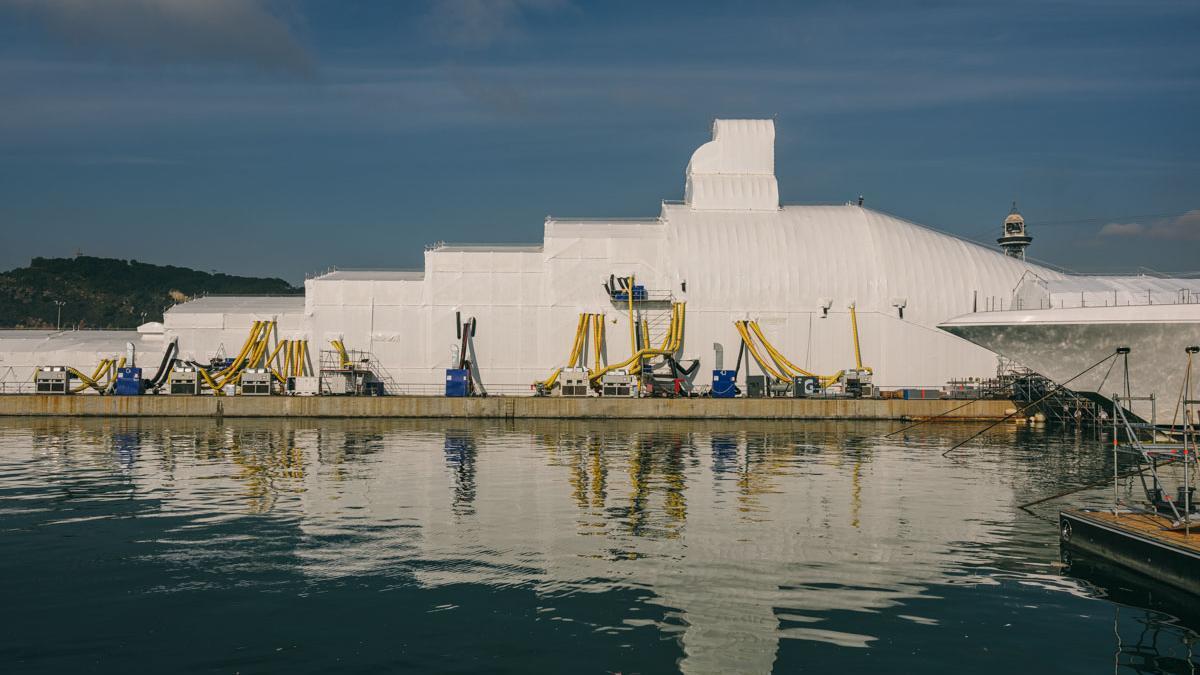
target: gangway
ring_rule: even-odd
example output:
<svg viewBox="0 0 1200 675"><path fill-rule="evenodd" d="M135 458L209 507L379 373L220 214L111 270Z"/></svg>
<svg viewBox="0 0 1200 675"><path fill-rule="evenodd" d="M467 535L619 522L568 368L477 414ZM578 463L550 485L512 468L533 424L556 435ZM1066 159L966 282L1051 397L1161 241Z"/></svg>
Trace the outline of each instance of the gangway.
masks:
<svg viewBox="0 0 1200 675"><path fill-rule="evenodd" d="M1200 401L1192 397L1191 373L1193 357L1200 347L1187 347L1187 366L1176 412L1183 411L1182 425L1176 425L1177 416L1166 426L1141 421L1129 412L1128 404L1137 398L1131 394L1128 373L1129 347L1118 347L1116 354L1125 356L1125 395L1113 394L1113 505L1107 508L1078 508L1059 511L1060 539L1065 549L1082 551L1155 578L1193 594L1200 593L1200 578L1195 574L1200 561L1200 537L1191 531L1197 520L1194 498L1198 433L1193 420L1194 408ZM1137 504L1122 499L1120 478L1138 475L1147 505ZM1169 465L1173 474L1182 474L1175 496L1164 490L1163 469ZM1121 474L1118 462L1122 454L1132 457L1132 470Z"/></svg>
<svg viewBox="0 0 1200 675"><path fill-rule="evenodd" d="M1200 433L1194 425L1194 414L1200 399L1191 398L1193 356L1200 351L1200 347L1188 347L1186 351L1188 359L1177 414L1182 410L1182 425L1176 425L1173 418L1170 425L1160 426L1153 420L1146 422L1132 416L1126 407L1131 401L1153 399L1129 394L1127 385L1125 395L1113 394L1114 409L1113 420L1113 459L1114 477L1118 469L1118 457L1122 454L1133 457L1145 497L1152 512L1170 519L1170 529L1182 529L1189 534L1196 517L1194 504L1197 461L1197 444L1200 439ZM1184 475L1175 495L1164 491L1160 468L1168 464L1177 464ZM1137 508L1123 503L1114 479L1116 507Z"/></svg>
<svg viewBox="0 0 1200 675"><path fill-rule="evenodd" d="M1010 396L1015 403L1026 404L1026 410L1042 414L1048 421L1063 424L1074 424L1078 426L1101 426L1107 423L1107 406L1087 398L1068 388L1056 386L1054 382L1038 374L1028 373L1013 377L1008 385L1011 389ZM1006 377L1002 376L997 384L996 392L1001 393ZM1137 398L1152 401L1152 410L1154 396ZM987 394L986 389L980 394Z"/></svg>

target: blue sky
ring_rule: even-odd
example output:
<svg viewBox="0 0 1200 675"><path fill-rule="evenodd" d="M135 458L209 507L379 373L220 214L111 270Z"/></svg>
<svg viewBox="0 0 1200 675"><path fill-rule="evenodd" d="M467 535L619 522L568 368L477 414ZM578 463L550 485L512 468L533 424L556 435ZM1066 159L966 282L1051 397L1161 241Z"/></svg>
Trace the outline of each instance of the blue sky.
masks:
<svg viewBox="0 0 1200 675"><path fill-rule="evenodd" d="M989 243L1016 198L1035 236L1031 256L1077 271L1200 271L1200 2L1155 0L1010 0L1006 2L583 2L568 0L413 0L408 2L268 0L0 0L0 269L26 264L30 257L84 253L296 279L328 267L419 267L423 244L434 242L537 242L545 216L641 216L658 214L660 199L680 199L690 151L708 139L713 117L775 117L780 194L787 203L840 203L863 194L869 207Z"/></svg>

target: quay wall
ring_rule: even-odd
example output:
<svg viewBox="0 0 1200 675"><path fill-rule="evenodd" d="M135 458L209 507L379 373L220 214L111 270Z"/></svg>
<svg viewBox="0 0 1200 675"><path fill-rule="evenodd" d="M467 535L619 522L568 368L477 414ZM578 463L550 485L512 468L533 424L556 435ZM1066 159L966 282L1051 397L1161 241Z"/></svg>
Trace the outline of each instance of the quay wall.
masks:
<svg viewBox="0 0 1200 675"><path fill-rule="evenodd" d="M946 421L993 420L1002 418L1016 406L1009 400L983 400L970 403L958 400L849 399L804 399L782 398L758 399L668 399L520 397L452 398L423 396L349 397L250 397L178 396L0 395L0 416L151 417L288 417L333 418L633 419L815 419L916 420L945 414Z"/></svg>

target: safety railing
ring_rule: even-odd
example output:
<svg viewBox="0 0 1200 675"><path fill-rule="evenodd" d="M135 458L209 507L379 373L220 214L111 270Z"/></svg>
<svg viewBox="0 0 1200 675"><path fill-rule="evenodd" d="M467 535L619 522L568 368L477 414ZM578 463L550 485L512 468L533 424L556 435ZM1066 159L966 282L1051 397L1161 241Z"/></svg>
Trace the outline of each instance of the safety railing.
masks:
<svg viewBox="0 0 1200 675"><path fill-rule="evenodd" d="M398 383L385 388L385 395L414 396L445 396L445 385L441 383ZM485 381L484 386L489 396L533 396L534 392L529 383L519 384L493 384Z"/></svg>
<svg viewBox="0 0 1200 675"><path fill-rule="evenodd" d="M1036 303L1022 298L1006 298L1002 296L975 296L974 300L976 312L998 312L1003 311L1109 307L1200 304L1200 292L1182 289L1176 292L1158 292L1148 291L1144 294L1123 292L1105 292L1055 293L1049 297L1038 298Z"/></svg>

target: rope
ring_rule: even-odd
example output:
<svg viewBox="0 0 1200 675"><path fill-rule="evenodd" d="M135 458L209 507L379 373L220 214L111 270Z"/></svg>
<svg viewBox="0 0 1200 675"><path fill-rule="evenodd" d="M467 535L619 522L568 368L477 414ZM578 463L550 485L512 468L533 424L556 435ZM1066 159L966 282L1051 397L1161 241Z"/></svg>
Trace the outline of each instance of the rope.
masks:
<svg viewBox="0 0 1200 675"><path fill-rule="evenodd" d="M974 403L985 400L992 400L984 398L975 398L961 405L934 416L923 419L897 430L884 435L884 438L886 438L924 424L931 422L960 410ZM1109 367L1097 391L1103 392L1103 387L1116 363L1115 360Z"/></svg>
<svg viewBox="0 0 1200 675"><path fill-rule="evenodd" d="M1113 358L1122 352L1114 351L1115 352L1093 364L1064 382L1058 385L1044 396L1038 400L1025 405L995 422L985 427L965 440L959 443L942 453L943 458L951 453L977 438L984 433L1029 408L1049 398L1064 388L1070 383L1108 360Z"/></svg>
<svg viewBox="0 0 1200 675"><path fill-rule="evenodd" d="M974 403L988 399L979 398L970 400L966 403L929 418L926 418L897 430L884 435L884 438L903 432L926 423L931 422L945 416L962 409Z"/></svg>
<svg viewBox="0 0 1200 675"><path fill-rule="evenodd" d="M1109 481L1127 478L1144 472L1146 467L1139 467L1114 476L1107 476L1102 479L1046 497L1022 504L1018 508L1029 511L1029 507L1066 496L1092 488L1107 484ZM1165 466L1173 463L1178 460L1173 459L1164 462L1159 466Z"/></svg>
<svg viewBox="0 0 1200 675"><path fill-rule="evenodd" d="M1099 394L1103 395L1104 386L1107 380L1116 364L1115 359L1110 365L1108 370L1105 374L1096 390Z"/></svg>

